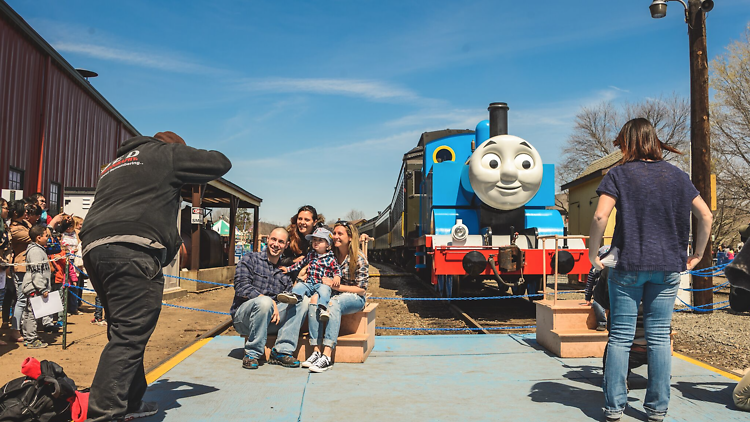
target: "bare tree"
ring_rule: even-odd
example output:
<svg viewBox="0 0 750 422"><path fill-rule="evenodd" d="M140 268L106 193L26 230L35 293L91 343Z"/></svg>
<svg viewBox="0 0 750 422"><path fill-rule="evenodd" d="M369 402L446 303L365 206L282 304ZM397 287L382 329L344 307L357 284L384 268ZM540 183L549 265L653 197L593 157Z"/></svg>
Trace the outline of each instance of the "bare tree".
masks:
<svg viewBox="0 0 750 422"><path fill-rule="evenodd" d="M739 238L737 229L750 221L750 23L741 39L728 45L726 52L711 62L711 86L715 91L714 100L711 105L712 129L712 166L717 178L717 207L713 229L717 242L731 244Z"/></svg>
<svg viewBox="0 0 750 422"><path fill-rule="evenodd" d="M672 95L648 98L636 103L624 103L619 110L612 102L604 102L591 107L585 107L577 114L573 130L563 150L563 162L558 166L557 175L561 185L577 178L586 167L596 160L604 157L617 150L613 143L624 123L634 118L643 117L649 120L656 129L660 140L684 152L689 151L689 127L690 109L689 102L684 98L672 93ZM689 156L669 153L665 153L665 159L687 171L689 167Z"/></svg>
<svg viewBox="0 0 750 422"><path fill-rule="evenodd" d="M363 211L352 209L346 214L344 219L348 221L352 221L356 220L363 219L365 218L365 214Z"/></svg>

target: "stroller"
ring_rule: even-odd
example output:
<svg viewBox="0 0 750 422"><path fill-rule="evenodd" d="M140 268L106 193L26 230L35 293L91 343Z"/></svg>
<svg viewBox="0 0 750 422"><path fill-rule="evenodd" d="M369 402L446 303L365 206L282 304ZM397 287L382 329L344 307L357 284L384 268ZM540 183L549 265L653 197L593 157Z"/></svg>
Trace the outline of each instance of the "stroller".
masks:
<svg viewBox="0 0 750 422"><path fill-rule="evenodd" d="M647 358L647 351L645 335L643 306L642 302L639 306L634 339L630 351L628 365L628 373L626 379L630 376L632 370L648 363ZM610 268L606 267L598 275L600 277L594 289L593 295L593 299L598 303L606 310L610 310L610 305L608 289L608 275ZM605 347L603 359L603 365L602 369L606 368L606 362L608 343ZM611 318L607 318L607 328L609 333ZM627 386L629 391L629 383Z"/></svg>

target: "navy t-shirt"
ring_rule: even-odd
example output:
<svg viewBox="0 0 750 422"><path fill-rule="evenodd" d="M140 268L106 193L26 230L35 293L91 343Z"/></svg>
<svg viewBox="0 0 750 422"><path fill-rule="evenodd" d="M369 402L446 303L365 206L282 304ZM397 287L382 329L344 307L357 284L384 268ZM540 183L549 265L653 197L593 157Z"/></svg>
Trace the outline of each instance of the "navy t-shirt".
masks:
<svg viewBox="0 0 750 422"><path fill-rule="evenodd" d="M633 161L614 167L605 175L597 190L598 195L607 194L616 199L616 224L612 242L620 250L619 259L615 269L627 271L656 271L679 272L686 270L692 201L699 193L685 172L664 161Z"/></svg>

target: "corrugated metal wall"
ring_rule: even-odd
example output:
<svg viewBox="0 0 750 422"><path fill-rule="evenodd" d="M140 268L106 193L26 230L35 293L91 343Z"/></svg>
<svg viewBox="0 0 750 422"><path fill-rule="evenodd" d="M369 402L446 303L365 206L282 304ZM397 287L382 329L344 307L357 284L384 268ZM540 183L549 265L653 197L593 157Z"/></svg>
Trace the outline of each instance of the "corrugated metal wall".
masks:
<svg viewBox="0 0 750 422"><path fill-rule="evenodd" d="M28 43L5 19L0 18L0 183L0 187L8 188L9 166L24 170L24 190L32 194L36 186L32 186L36 178L32 174L36 169L39 158L38 139L40 135L40 116L41 86L45 63L45 57Z"/></svg>
<svg viewBox="0 0 750 422"><path fill-rule="evenodd" d="M101 166L115 158L116 150L122 141L134 135L77 81L69 75L67 68L53 60L41 49L33 44L6 17L0 17L0 187L8 188L10 166L24 170L24 184L25 196L36 192L38 185L46 196L49 192L51 182L55 182L64 187L95 187ZM43 164L40 173L39 168L40 157Z"/></svg>

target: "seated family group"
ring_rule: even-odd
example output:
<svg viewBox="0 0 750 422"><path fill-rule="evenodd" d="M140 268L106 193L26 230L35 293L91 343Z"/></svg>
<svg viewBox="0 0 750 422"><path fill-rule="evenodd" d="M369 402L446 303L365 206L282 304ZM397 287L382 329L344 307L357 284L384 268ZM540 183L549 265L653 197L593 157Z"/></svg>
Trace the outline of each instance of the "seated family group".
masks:
<svg viewBox="0 0 750 422"><path fill-rule="evenodd" d="M370 267L359 249L359 234L356 227L344 221L337 222L331 231L323 226L314 207L308 205L300 208L292 218L289 228L275 228L268 237L266 250L245 255L237 265L234 281L235 295L230 311L235 329L241 336L246 336L245 353L242 363L243 368L257 369L264 354L268 333L278 333L267 363L296 368L301 363L294 356L304 318L308 318L309 340L314 352L301 365L313 372L324 372L333 366L332 353L338 338L342 315L352 314L364 309Z"/></svg>

